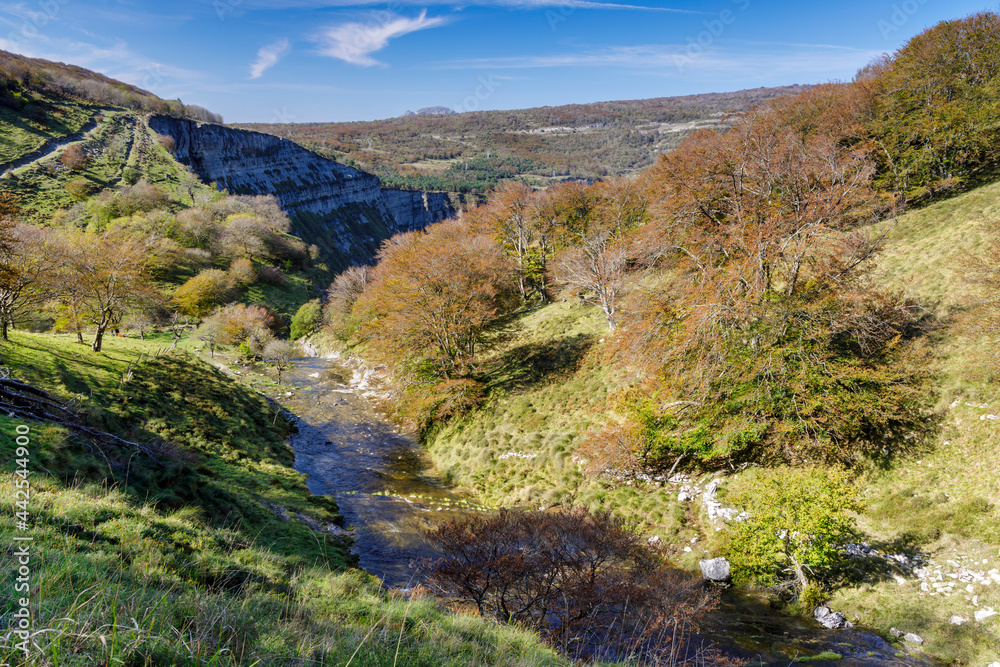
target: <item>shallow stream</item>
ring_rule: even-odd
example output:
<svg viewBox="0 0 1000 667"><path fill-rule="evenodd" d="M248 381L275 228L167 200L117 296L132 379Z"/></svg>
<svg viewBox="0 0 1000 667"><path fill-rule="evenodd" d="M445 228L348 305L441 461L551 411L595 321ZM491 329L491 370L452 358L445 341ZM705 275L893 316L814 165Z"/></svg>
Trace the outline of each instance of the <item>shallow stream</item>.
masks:
<svg viewBox="0 0 1000 667"><path fill-rule="evenodd" d="M437 478L428 454L415 442L382 419L362 392L350 385L352 371L327 358L297 359L294 369L285 374L285 382L297 388L282 402L297 415L299 432L292 438L297 471L307 474L310 492L335 497L347 524L352 527L361 567L381 578L387 587L406 588L418 581L418 562L435 554L422 537L422 531L443 520L462 516L476 507L473 500L450 489ZM903 655L907 649L887 642L874 633L860 629L826 630L807 619L793 618L768 608L765 604L726 592L720 610L713 614L699 639L722 646L728 654L750 660L750 664L787 667L797 658L813 658L825 652L840 654L841 659L808 661L817 667L929 666L937 663Z"/></svg>

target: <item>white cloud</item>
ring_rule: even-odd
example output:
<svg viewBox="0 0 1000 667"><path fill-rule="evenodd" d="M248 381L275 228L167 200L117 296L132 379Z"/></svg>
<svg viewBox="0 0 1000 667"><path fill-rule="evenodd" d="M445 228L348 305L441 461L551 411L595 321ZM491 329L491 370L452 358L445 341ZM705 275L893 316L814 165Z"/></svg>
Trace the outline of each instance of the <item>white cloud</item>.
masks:
<svg viewBox="0 0 1000 667"><path fill-rule="evenodd" d="M573 67L606 67L653 71L667 75L677 75L683 70L698 70L706 73L753 74L762 72L819 73L854 70L870 61L878 52L869 50L832 45L787 44L787 48L765 51L743 50L719 47L693 51L689 45L652 45L618 46L586 51L540 55L528 55L465 59L439 62L432 65L435 69L538 69Z"/></svg>
<svg viewBox="0 0 1000 667"><path fill-rule="evenodd" d="M263 47L257 52L257 59L250 65L251 78L256 79L261 77L265 71L277 63L289 50L289 42L287 38Z"/></svg>
<svg viewBox="0 0 1000 667"><path fill-rule="evenodd" d="M371 55L387 46L390 40L417 31L442 25L448 21L443 17L427 18L425 9L418 18L406 18L388 11L373 12L373 20L367 23L351 22L331 27L325 30L319 38L321 44L320 53L353 64L366 67L379 64Z"/></svg>
<svg viewBox="0 0 1000 667"><path fill-rule="evenodd" d="M632 4L598 1L600 0L395 0L398 4L409 5L423 5L446 6L458 8L469 6L500 7L523 9L560 8L589 9L617 9L698 14L705 14L709 12ZM385 0L247 0L240 7L255 8L279 8L286 9L291 7L304 8L354 7L383 4Z"/></svg>

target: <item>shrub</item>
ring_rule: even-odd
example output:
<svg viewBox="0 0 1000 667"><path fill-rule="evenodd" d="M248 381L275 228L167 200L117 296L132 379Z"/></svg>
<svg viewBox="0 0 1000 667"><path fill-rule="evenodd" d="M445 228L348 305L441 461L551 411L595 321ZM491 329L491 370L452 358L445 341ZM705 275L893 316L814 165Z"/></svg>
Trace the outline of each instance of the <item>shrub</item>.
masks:
<svg viewBox="0 0 1000 667"><path fill-rule="evenodd" d="M734 580L745 583L752 582L793 588L798 594L831 583L831 575L844 556L841 547L855 538L855 521L851 513L860 510L856 488L843 472L827 468L784 468L750 473L747 484L729 495L728 500L746 513L742 517L729 523L730 539L725 552L733 566Z"/></svg>
<svg viewBox="0 0 1000 667"><path fill-rule="evenodd" d="M644 543L636 531L609 513L590 514L586 509L576 509L546 513L504 511L445 523L427 533L428 540L445 555L432 564L430 579L432 586L451 599L474 606L480 614L504 623L515 623L534 628L555 645L575 657L614 657L601 652L607 650L654 658L677 652L669 633L679 627L693 627L714 604L714 596L704 590L699 580L667 567L660 554Z"/></svg>
<svg viewBox="0 0 1000 667"><path fill-rule="evenodd" d="M83 146L79 144L72 144L64 150L60 158L61 163L70 170L75 171L81 171L86 168L89 162L89 158Z"/></svg>
<svg viewBox="0 0 1000 667"><path fill-rule="evenodd" d="M317 331L323 320L322 307L318 300L312 300L302 305L297 311L293 317L290 327L290 336L294 340L307 336Z"/></svg>

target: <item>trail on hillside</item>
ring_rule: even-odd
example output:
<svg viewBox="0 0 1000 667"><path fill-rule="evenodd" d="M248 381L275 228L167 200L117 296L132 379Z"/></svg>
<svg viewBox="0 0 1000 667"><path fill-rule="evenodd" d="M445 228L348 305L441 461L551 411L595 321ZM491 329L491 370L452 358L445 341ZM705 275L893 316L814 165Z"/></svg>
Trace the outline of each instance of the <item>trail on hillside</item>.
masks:
<svg viewBox="0 0 1000 667"><path fill-rule="evenodd" d="M15 170L43 159L49 156L71 144L88 138L99 126L98 117L101 113L97 113L78 131L70 135L50 139L39 148L15 160L0 164L0 178L6 178Z"/></svg>

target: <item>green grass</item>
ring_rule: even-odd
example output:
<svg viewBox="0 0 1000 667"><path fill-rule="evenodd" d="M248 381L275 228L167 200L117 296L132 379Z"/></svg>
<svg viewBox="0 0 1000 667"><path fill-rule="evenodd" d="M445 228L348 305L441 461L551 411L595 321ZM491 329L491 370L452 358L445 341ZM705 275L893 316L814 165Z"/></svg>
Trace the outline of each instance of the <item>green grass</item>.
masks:
<svg viewBox="0 0 1000 667"><path fill-rule="evenodd" d="M99 355L70 337L16 333L0 350L13 375L42 386L64 401L73 397L90 424L142 442L161 440L156 464L141 453L95 441L57 425L28 421L32 496L29 504L32 544L30 608L37 647L31 665L386 665L566 665L532 634L465 615L454 615L427 597L406 598L385 592L371 576L348 568L352 560L342 539L311 529L297 514L322 524L338 520L333 499L309 495L302 476L292 469L284 422L255 391L202 362L188 351L196 344L184 339L178 352L164 352L169 335L110 339ZM11 517L15 511L16 420L0 416L0 512ZM13 591L15 567L10 567L14 532L12 523L0 522L0 544L5 545L0 586ZM12 638L0 639L0 662L21 663ZM1 597L0 615L15 611L13 596Z"/></svg>
<svg viewBox="0 0 1000 667"><path fill-rule="evenodd" d="M484 364L490 394L485 404L467 416L430 431L425 441L436 465L446 478L469 489L486 505L546 508L558 505L583 505L592 510L612 509L666 542L675 541L676 555L685 557L684 565L697 567L696 558L705 556L702 549L685 553L681 548L701 533L693 526L689 508L677 502L675 490L584 474L584 465L575 452L593 430L605 424L609 397L627 381L624 373L613 368L604 357L604 343L610 338L601 310L565 301L554 303L522 316L514 339Z"/></svg>
<svg viewBox="0 0 1000 667"><path fill-rule="evenodd" d="M14 161L42 147L47 141L64 137L78 132L91 118L96 112L96 108L64 99L53 99L37 94L35 99L19 111L4 106L0 107L0 165Z"/></svg>
<svg viewBox="0 0 1000 667"><path fill-rule="evenodd" d="M940 398L937 409L942 424L929 447L897 461L890 470L874 471L866 478L866 510L859 524L872 541L925 556L946 573L957 569L946 564L949 559L985 571L1000 567L1000 509L1000 421L985 418L1000 413L1000 385L984 369L983 360L992 354L996 341L972 338L950 322L951 317L963 313L973 293L960 274L963 257L976 253L987 237L980 224L983 217L997 214L1000 182L907 213L889 224L888 248L881 259L878 274L935 313L947 326L938 336ZM919 581L909 577L901 586L885 572L879 579L839 590L832 597L831 606L856 621L878 629L886 635L892 626L924 637L923 651L957 664L985 664L997 659L996 647L1000 645L1000 623L993 619L975 623L972 612L991 606L1000 611L1000 585L975 586L978 606L974 605L963 581L951 596L922 594ZM959 626L949 623L953 614L970 620Z"/></svg>
<svg viewBox="0 0 1000 667"><path fill-rule="evenodd" d="M88 185L92 194L127 183L126 176L133 182L141 177L160 186L175 202L191 204L190 192L209 191L209 187L202 184L173 158L155 139L154 133L148 128L140 115L122 111L106 111L96 129L80 143L91 157L86 167L78 171L67 170L59 161L64 148L17 170L8 178L0 182L0 190L17 195L22 214L29 222L46 225L57 210L70 208L75 201L66 188L68 182L83 179Z"/></svg>

